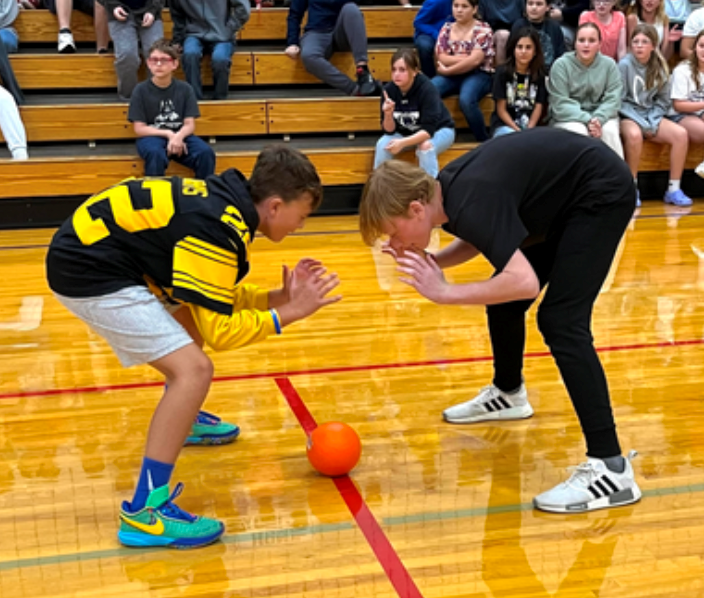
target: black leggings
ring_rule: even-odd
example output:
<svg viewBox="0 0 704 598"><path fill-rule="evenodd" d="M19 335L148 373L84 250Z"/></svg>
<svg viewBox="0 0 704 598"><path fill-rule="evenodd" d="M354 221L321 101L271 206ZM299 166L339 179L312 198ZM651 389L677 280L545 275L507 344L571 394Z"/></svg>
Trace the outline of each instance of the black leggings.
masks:
<svg viewBox="0 0 704 598"><path fill-rule="evenodd" d="M611 407L607 382L598 356L593 345L591 322L593 305L608 273L620 240L633 213L635 205L635 188L618 197L602 196L600 206L590 210L574 209L557 232L544 242L527 247L524 253L540 280L541 288L547 285L547 290L538 310L537 323L558 367L579 419L587 443L587 454L592 457L605 458L621 454ZM525 337L525 315L533 300L487 306L487 315L494 356L494 385L506 392L521 386Z"/></svg>

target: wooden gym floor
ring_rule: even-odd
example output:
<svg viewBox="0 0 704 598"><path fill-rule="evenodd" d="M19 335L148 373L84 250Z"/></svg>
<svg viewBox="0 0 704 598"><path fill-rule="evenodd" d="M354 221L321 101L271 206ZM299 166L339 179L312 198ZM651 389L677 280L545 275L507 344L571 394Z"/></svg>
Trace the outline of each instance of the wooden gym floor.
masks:
<svg viewBox="0 0 704 598"><path fill-rule="evenodd" d="M52 230L0 232L0 515L0 595L4 597L300 597L321 598L394 597L704 597L704 391L704 211L700 202L687 212L648 201L632 223L594 313L595 340L608 375L623 448L641 451L634 465L645 497L631 507L567 516L539 513L530 508L531 497L565 479L567 467L581 462L584 452L580 431L560 379L530 316L525 374L536 415L527 421L457 427L441 422L442 408L469 398L491 379L490 349L482 308L433 306L396 281L392 263L361 243L354 217L311 219L305 231L276 246L261 238L254 245L252 283L278 285L281 265L315 255L341 275L344 301L291 328L282 336L243 350L213 355L217 373L206 408L240 424L244 434L233 446L184 449L173 478L186 484L181 507L224 519L228 527L223 542L193 552L129 550L115 542L119 501L129 498L139 468L146 428L160 393L159 375L145 367L122 370L105 343L54 301L44 281L44 255ZM353 425L363 438L364 456L349 480L332 481L312 473L306 459L303 426L313 425L308 416L318 421L341 420ZM488 265L479 261L450 271L451 280L464 281L488 276Z"/></svg>

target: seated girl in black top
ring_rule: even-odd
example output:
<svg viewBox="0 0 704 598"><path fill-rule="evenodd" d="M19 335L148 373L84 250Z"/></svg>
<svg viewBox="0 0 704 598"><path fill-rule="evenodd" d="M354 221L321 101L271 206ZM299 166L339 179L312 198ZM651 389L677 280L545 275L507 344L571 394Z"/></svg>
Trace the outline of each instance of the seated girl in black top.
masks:
<svg viewBox="0 0 704 598"><path fill-rule="evenodd" d="M528 129L537 126L543 114L547 99L543 53L537 31L528 25L512 33L507 46L507 62L498 68L494 79L493 94L495 102L495 109L491 119L492 132L494 137Z"/></svg>
<svg viewBox="0 0 704 598"><path fill-rule="evenodd" d="M454 123L436 88L427 77L420 72L418 57L413 49L403 47L392 55L392 81L385 86L381 106L381 126L384 134L377 143L375 155L375 168L407 148L415 147L420 167L433 177L439 172L438 156L453 144L455 137Z"/></svg>

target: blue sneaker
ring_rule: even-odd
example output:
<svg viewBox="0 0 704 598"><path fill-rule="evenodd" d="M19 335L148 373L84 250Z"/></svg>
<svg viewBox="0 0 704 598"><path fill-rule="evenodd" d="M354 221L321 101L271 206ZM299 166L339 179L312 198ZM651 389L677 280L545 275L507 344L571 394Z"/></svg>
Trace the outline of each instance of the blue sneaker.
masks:
<svg viewBox="0 0 704 598"><path fill-rule="evenodd" d="M210 413L204 411L200 411L185 442L185 446L196 445L219 445L231 443L240 435L240 428L236 425L224 422L218 417Z"/></svg>
<svg viewBox="0 0 704 598"><path fill-rule="evenodd" d="M667 191L664 197L664 202L677 206L682 207L691 206L693 202L691 198L685 195L681 189L671 192Z"/></svg>
<svg viewBox="0 0 704 598"><path fill-rule="evenodd" d="M636 207L641 207L641 202L640 193L638 189L636 191Z"/></svg>
<svg viewBox="0 0 704 598"><path fill-rule="evenodd" d="M162 486L151 491L143 509L133 512L129 502L123 502L120 517L121 522L118 538L123 545L131 547L167 547L183 549L196 548L210 544L218 540L224 532L224 524L218 520L190 515L171 502L182 493L183 483L178 483L170 497L168 485Z"/></svg>

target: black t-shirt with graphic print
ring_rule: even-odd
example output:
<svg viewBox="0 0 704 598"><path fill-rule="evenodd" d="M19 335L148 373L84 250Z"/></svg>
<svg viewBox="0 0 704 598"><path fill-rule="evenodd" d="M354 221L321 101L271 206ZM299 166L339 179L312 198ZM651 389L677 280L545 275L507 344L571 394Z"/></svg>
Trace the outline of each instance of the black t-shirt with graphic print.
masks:
<svg viewBox="0 0 704 598"><path fill-rule="evenodd" d="M156 85L150 80L138 84L133 91L129 105L128 118L129 122L141 122L160 129L168 129L177 133L183 126L185 118L198 118L200 114L195 94L191 86L183 81L173 79L171 84L167 88L162 88Z"/></svg>
<svg viewBox="0 0 704 598"><path fill-rule="evenodd" d="M543 127L493 139L447 165L437 176L442 190L444 209L450 221L442 226L449 233L471 244L482 253L497 271L502 271L516 250L560 234L568 218L631 198L635 205L635 190L632 177L626 164L602 141L551 128Z"/></svg>
<svg viewBox="0 0 704 598"><path fill-rule="evenodd" d="M531 76L514 73L513 77L508 77L506 66L502 65L497 70L494 78L493 89L493 98L496 103L500 100L505 100L507 112L515 124L522 130L527 129L532 114L536 104L546 105L547 99L546 84L543 76L536 82L531 81ZM495 108L491 118L491 127L493 132L499 127L508 125L499 116Z"/></svg>
<svg viewBox="0 0 704 598"><path fill-rule="evenodd" d="M450 113L440 97L438 90L424 74L418 73L412 85L405 96L393 82L386 84L384 88L390 99L395 102L394 116L395 128L394 133L398 133L404 136L410 136L421 130L425 131L432 137L436 131L445 128L454 128L455 126ZM382 109L381 114L382 130L383 128L384 114ZM382 107L385 99L382 94L381 103Z"/></svg>

